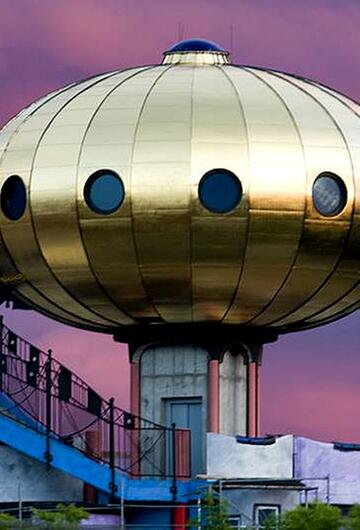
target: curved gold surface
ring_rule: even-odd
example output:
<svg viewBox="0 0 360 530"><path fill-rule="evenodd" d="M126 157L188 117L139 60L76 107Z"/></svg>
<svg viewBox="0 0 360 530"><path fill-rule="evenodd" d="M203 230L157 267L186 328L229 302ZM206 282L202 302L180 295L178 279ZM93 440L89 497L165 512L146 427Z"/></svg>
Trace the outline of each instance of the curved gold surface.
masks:
<svg viewBox="0 0 360 530"><path fill-rule="evenodd" d="M34 230L33 218L30 210L37 206L31 199L31 191L29 205L24 215L19 221L15 222L7 220L1 211L1 230L3 239L8 251L18 270L22 272L29 283L33 286L52 302L65 309L71 314L97 324L108 326L112 323L101 316L95 315L92 310L78 304L76 300L65 291L63 287L57 280L53 272L48 266L39 247L36 230ZM3 179L10 174L19 174L29 188L33 162L39 143L48 125L57 113L63 109L68 102L92 85L100 82L105 76L100 76L70 88L66 91L60 93L46 104L40 107L35 114L23 122L11 138L0 165L1 175ZM51 167L52 178L48 179L49 189L48 196L55 192L59 182L56 178L57 167ZM58 203L58 196L54 201L54 213ZM45 206L45 212L49 213L48 206ZM59 225L56 230L59 234ZM39 206L44 203L40 201ZM62 219L60 226L64 223Z"/></svg>
<svg viewBox="0 0 360 530"><path fill-rule="evenodd" d="M77 188L79 217L84 245L93 270L101 284L116 303L135 318L150 318L158 315L143 284L142 272L139 266L134 230L134 222L132 214L132 195L128 191L131 187L131 178L133 143L141 113L149 93L168 68L158 67L143 70L115 87L97 109L83 139L78 168L78 181ZM110 167L121 175L126 191L125 200L121 208L110 216L102 217L90 210L83 199L83 188L89 174L104 167Z"/></svg>
<svg viewBox="0 0 360 530"><path fill-rule="evenodd" d="M214 321L222 320L236 291L241 271L245 251L248 220L248 192L250 180L250 165L247 127L242 103L233 81L222 69L207 68L195 69L193 90L191 174L191 238L192 294L193 321L209 320ZM230 214L224 215L210 212L201 206L198 199L198 186L203 174L215 167L225 168L240 176L244 195L239 205ZM209 85L216 95L213 102L208 100Z"/></svg>
<svg viewBox="0 0 360 530"><path fill-rule="evenodd" d="M360 106L344 96L314 82L265 69L229 65L227 54L191 53L166 55L163 64L104 74L52 93L21 112L0 132L0 184L11 174L20 174L28 190L28 205L22 219L10 222L0 211L0 272L10 274L22 273L26 281L16 286L20 297L51 317L85 328L107 331L140 323L177 324L207 322L270 328L283 332L321 325L355 310L360 304ZM205 173L216 168L227 168L240 178L244 194L237 208L226 214L211 213L198 200L198 184ZM83 189L88 177L98 169L111 169L121 176L126 193L122 206L109 216L92 212L84 200ZM347 186L348 200L344 211L332 218L320 216L312 204L312 186L319 173L328 171L339 175Z"/></svg>
<svg viewBox="0 0 360 530"><path fill-rule="evenodd" d="M247 241L243 268L235 298L224 319L225 323L248 322L271 300L282 281L295 255L303 224L303 216L305 197L305 176L302 146L298 136L298 132L289 111L273 89L251 71L229 67L224 67L232 78L244 107L245 120L247 124L250 156L250 180Z"/></svg>
<svg viewBox="0 0 360 530"><path fill-rule="evenodd" d="M306 196L306 207L300 239L295 257L280 289L276 292L272 302L251 323L255 325L265 325L276 321L278 316L290 313L289 317L280 321L289 324L296 320L302 320L307 313L299 310L297 317L293 315L294 305L301 307L304 302L308 302L331 274L339 258L348 233L352 210L353 189L351 161L345 140L331 114L327 113L320 100L310 98L307 90L299 91L297 81L272 73L258 72L257 75L269 82L278 95L285 101L296 125L303 150L303 156L307 174ZM311 193L313 183L319 173L327 170L329 159L334 173L341 174L347 185L349 197L348 205L341 214L334 219L323 218L313 207ZM306 104L309 113L303 112ZM320 129L322 134L317 134Z"/></svg>
<svg viewBox="0 0 360 530"><path fill-rule="evenodd" d="M95 324L88 320L83 320L74 314L69 315L63 308L55 305L44 296L30 283L29 278L24 275L25 281L21 282L17 287L20 298L24 298L28 302L42 312L69 324L73 324L82 327L88 327L92 329L100 329ZM33 103L22 111L9 122L3 129L0 136L0 164L4 169L4 175L6 175L6 166L4 166L4 154L9 148L11 139L14 135L19 133L20 126L34 114L42 106L75 85L71 84L63 89L53 92ZM11 276L16 274L19 269L7 250L2 232L1 234L0 253L1 270L3 274ZM29 135L25 136L24 147L29 143ZM10 167L14 174L16 168L16 164ZM29 146L32 147L31 141Z"/></svg>

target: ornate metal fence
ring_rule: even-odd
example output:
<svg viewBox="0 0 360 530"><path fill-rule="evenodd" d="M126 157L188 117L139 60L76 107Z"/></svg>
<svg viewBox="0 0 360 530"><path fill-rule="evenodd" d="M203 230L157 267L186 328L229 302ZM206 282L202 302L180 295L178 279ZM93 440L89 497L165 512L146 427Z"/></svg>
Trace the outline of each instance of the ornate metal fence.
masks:
<svg viewBox="0 0 360 530"><path fill-rule="evenodd" d="M79 377L53 358L51 350L44 352L20 337L4 325L1 319L0 324L0 390L3 401L0 405L0 413L10 415L18 421L22 421L46 435L47 443L46 457L48 466L51 466L51 438L55 437L85 453L92 458L109 465L112 470L119 469L135 477L144 476L186 478L190 474L190 432L176 428L175 436L169 428L152 422L132 414L115 406L113 399L105 400ZM172 469L167 469L168 451L172 451L175 464Z"/></svg>

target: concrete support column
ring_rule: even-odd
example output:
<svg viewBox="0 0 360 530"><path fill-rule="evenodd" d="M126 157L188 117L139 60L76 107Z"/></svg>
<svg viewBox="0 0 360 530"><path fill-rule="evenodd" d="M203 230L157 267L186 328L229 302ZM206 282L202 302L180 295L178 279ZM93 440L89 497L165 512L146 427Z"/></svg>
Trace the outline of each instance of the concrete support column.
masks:
<svg viewBox="0 0 360 530"><path fill-rule="evenodd" d="M219 360L209 360L209 384L208 382L209 401L208 412L209 410L208 423L208 428L209 432L218 433L219 431L219 401L220 397L219 388Z"/></svg>

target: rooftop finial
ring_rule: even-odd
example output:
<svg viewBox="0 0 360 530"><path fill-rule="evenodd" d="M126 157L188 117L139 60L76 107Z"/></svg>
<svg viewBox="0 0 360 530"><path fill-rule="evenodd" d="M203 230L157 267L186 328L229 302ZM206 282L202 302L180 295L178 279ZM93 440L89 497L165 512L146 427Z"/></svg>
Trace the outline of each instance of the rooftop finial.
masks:
<svg viewBox="0 0 360 530"><path fill-rule="evenodd" d="M163 64L193 63L198 64L226 64L230 63L229 52L225 51L220 45L212 41L204 39L190 39L186 40L183 40L177 43L168 50L164 52L164 57Z"/></svg>

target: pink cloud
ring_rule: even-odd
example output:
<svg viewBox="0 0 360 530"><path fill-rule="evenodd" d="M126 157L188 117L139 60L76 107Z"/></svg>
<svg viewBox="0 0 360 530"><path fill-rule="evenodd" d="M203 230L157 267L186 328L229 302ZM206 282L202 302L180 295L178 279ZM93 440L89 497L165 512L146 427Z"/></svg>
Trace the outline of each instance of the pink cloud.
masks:
<svg viewBox="0 0 360 530"><path fill-rule="evenodd" d="M321 329L279 338L277 343L265 347L262 378L262 432L282 433L292 432L330 441L335 439L353 441L360 440L360 426L355 420L360 408L360 364L358 356L360 333L359 323L360 315L356 314L347 319Z"/></svg>
<svg viewBox="0 0 360 530"><path fill-rule="evenodd" d="M127 346L114 342L111 336L98 334L76 330L51 329L37 340L41 346L47 344L53 345L54 350L53 354L57 359L85 381L105 398L115 397L116 404L123 408L129 408L129 368Z"/></svg>
<svg viewBox="0 0 360 530"><path fill-rule="evenodd" d="M360 406L360 397L358 388L349 387L345 384L338 385L328 384L317 384L312 381L306 383L306 377L298 379L296 387L283 386L281 393L277 394L272 393L270 403L263 403L263 432L282 433L288 432L311 437L328 441L340 440L349 441L358 441L360 436L360 426L353 419L357 417ZM278 374L280 381L282 375ZM271 397L266 392L267 398Z"/></svg>
<svg viewBox="0 0 360 530"><path fill-rule="evenodd" d="M185 37L198 36L213 38L228 47L230 23L234 28L236 60L247 63L253 60L262 64L292 64L295 71L304 66L315 65L325 73L333 56L342 53L346 59L359 43L358 24L360 20L360 9L357 5L345 6L339 11L328 5L273 3L269 5L254 2L250 3L226 2L226 6L209 0L199 0L195 3L189 0L176 4L161 0L154 2L139 1L125 4L110 0L105 3L98 0L62 0L60 9L58 1L48 2L18 0L16 4L8 2L3 14L4 28L0 41L5 45L14 42L13 29L17 27L16 38L18 47L23 41L31 48L47 53L60 63L94 71L119 66L160 60L162 50L178 39L178 23L184 23ZM339 37L345 34L347 39Z"/></svg>
<svg viewBox="0 0 360 530"><path fill-rule="evenodd" d="M123 408L129 408L129 370L127 346L114 341L111 335L101 334L84 331L60 324L32 311L19 311L7 310L2 307L1 312L4 316L4 324L24 338L43 350L52 349L54 358L70 369L98 392L105 398L114 397L117 405Z"/></svg>

